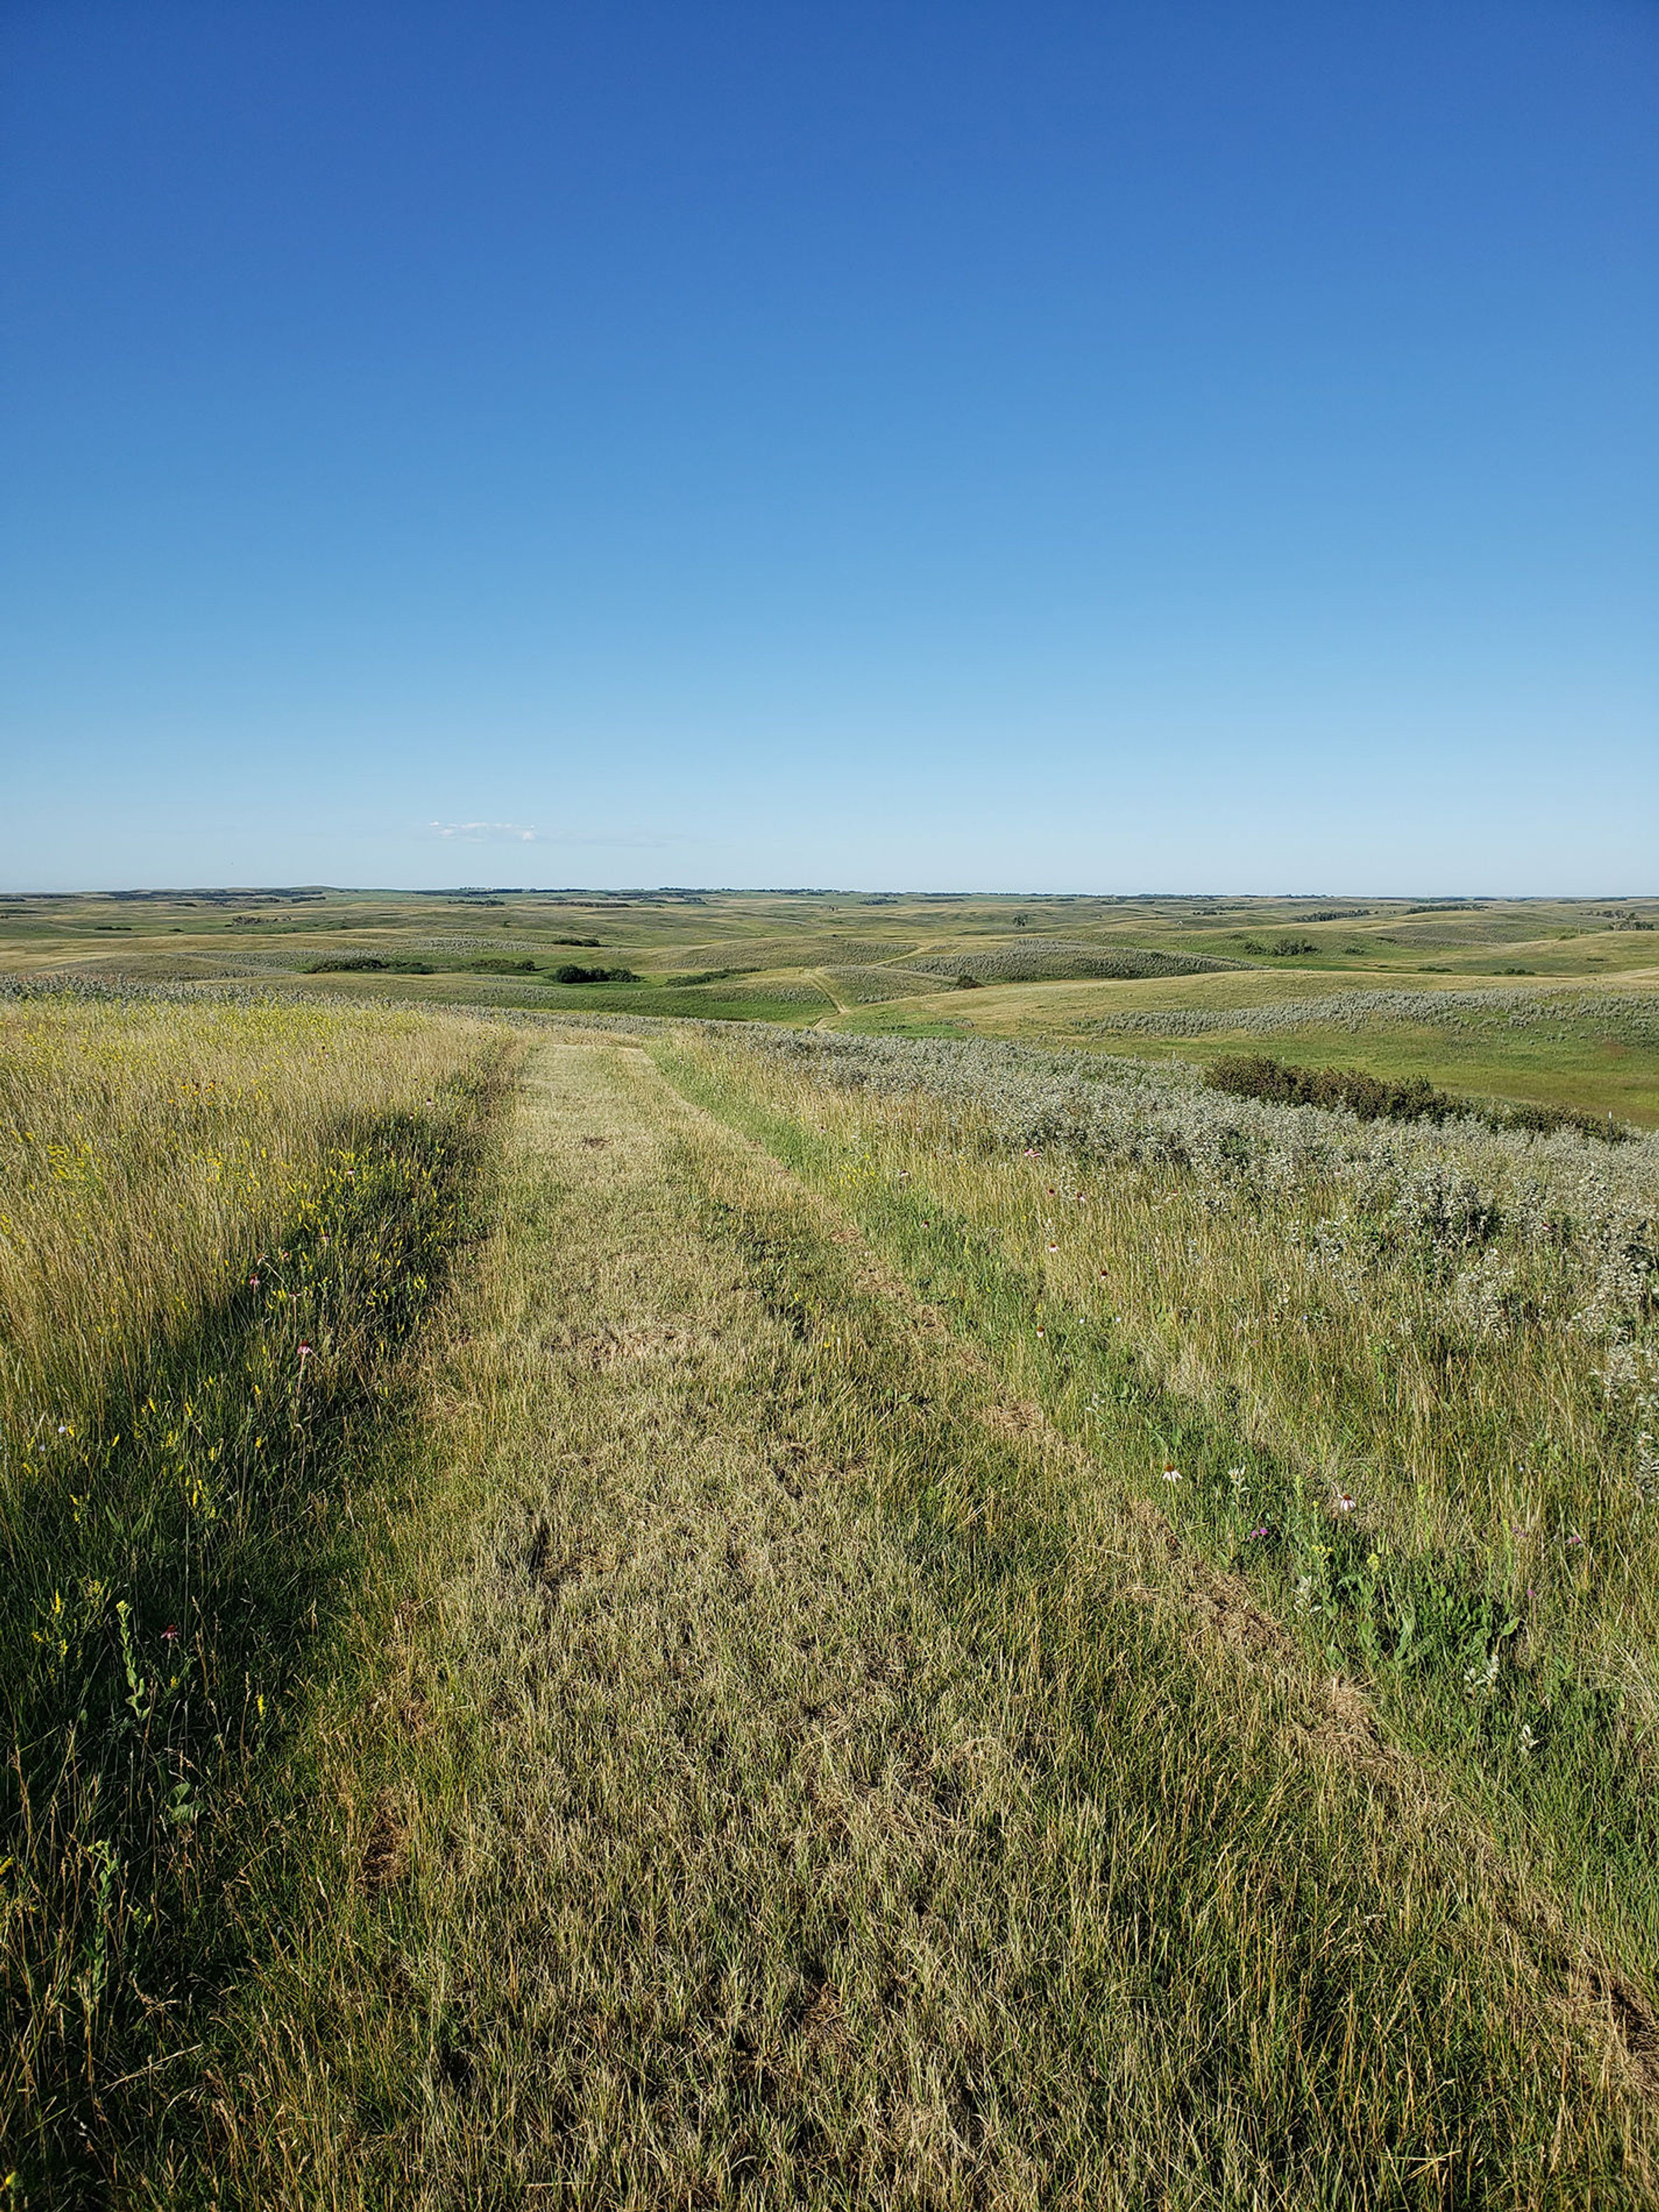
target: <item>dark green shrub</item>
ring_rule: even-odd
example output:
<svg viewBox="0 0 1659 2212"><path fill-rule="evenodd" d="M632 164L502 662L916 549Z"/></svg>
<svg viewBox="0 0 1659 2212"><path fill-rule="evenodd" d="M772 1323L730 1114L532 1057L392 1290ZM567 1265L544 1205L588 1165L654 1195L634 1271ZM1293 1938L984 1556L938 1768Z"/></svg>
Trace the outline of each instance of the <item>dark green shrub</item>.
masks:
<svg viewBox="0 0 1659 2212"><path fill-rule="evenodd" d="M1610 1114L1605 1120L1580 1110L1528 1102L1502 1109L1489 1117L1494 1126L1538 1134L1550 1134L1566 1128L1585 1137L1611 1143L1625 1141L1632 1133L1626 1127L1614 1122Z"/></svg>
<svg viewBox="0 0 1659 2212"><path fill-rule="evenodd" d="M551 980L561 984L581 984L595 982L632 982L639 980L635 972L624 967L611 969L584 966L574 963L562 963L552 971Z"/></svg>
<svg viewBox="0 0 1659 2212"><path fill-rule="evenodd" d="M1212 1063L1204 1073L1206 1085L1231 1094L1280 1103L1347 1109L1363 1119L1443 1119L1459 1109L1458 1103L1419 1076L1402 1082L1382 1079L1363 1070L1330 1067L1310 1069L1283 1063L1266 1055L1226 1055Z"/></svg>
<svg viewBox="0 0 1659 2212"><path fill-rule="evenodd" d="M431 963L405 957L344 954L323 957L309 963L303 972L311 974L370 972L385 972L402 974L430 974L434 972Z"/></svg>
<svg viewBox="0 0 1659 2212"><path fill-rule="evenodd" d="M1546 1135L1565 1130L1608 1143L1623 1142L1633 1133L1627 1127L1579 1110L1528 1102L1510 1105L1485 1105L1439 1091L1424 1077L1394 1081L1358 1069L1298 1067L1264 1055L1221 1056L1204 1071L1206 1086L1235 1095L1279 1103L1347 1109L1364 1120L1377 1119L1443 1121L1454 1115L1469 1115L1495 1129Z"/></svg>

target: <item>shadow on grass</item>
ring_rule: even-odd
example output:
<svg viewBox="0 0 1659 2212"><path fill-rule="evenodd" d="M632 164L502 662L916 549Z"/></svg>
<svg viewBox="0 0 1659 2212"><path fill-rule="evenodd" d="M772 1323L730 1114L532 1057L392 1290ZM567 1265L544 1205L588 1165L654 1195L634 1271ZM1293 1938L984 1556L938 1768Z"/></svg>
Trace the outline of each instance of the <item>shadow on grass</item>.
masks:
<svg viewBox="0 0 1659 2212"><path fill-rule="evenodd" d="M342 1126L319 1186L217 1302L169 1333L135 1387L120 1386L85 1422L46 1415L14 1464L0 1520L10 1601L0 1620L0 1705L7 1768L0 1790L0 1987L8 2040L0 2073L0 2135L17 2170L11 2202L100 2203L179 2083L211 2001L246 1955L239 1893L248 1863L276 1839L260 1835L254 1782L279 1733L308 1647L347 1601L365 1546L353 1498L405 1407L410 1369L398 1355L441 1291L475 1208L498 1074L439 1098L428 1113Z"/></svg>

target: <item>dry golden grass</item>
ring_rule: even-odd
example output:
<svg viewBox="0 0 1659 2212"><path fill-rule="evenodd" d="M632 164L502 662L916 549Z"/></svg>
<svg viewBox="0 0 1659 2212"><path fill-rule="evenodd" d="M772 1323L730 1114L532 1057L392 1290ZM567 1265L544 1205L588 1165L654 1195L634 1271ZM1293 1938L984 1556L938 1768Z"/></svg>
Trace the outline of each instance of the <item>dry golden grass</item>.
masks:
<svg viewBox="0 0 1659 2212"><path fill-rule="evenodd" d="M1313 1178L1266 1206L1221 1203L1212 1185L1164 1166L1092 1165L1052 1148L1027 1158L998 1139L963 1100L838 1091L803 1067L729 1045L685 1044L673 1061L696 1091L780 1151L948 1309L963 1334L992 1347L1005 1387L1098 1457L1135 1440L1130 1490L1172 1512L1191 1543L1288 1617L1309 1651L1373 1679L1392 1731L1430 1751L1480 1815L1549 1876L1581 1922L1650 1993L1659 1989L1659 1885L1651 1815L1659 1698L1659 1517L1644 1491L1652 1439L1636 1436L1659 1364L1653 1321L1588 1328L1592 1285L1571 1279L1572 1263L1503 1246L1456 1270L1425 1265L1420 1250L1369 1252L1348 1200Z"/></svg>
<svg viewBox="0 0 1659 2212"><path fill-rule="evenodd" d="M969 1115L835 1092L739 1051L574 1030L534 1047L491 1166L481 1152L507 1038L422 1016L96 1008L18 1035L40 1144L92 1140L100 1185L40 1174L19 1138L8 1208L40 1230L15 1312L66 1317L69 1379L130 1412L153 1387L167 1434L99 1441L112 1535L67 1488L50 1542L11 1521L33 1621L60 1559L76 1571L75 1660L14 1634L7 1682L20 1726L0 1966L15 2037L0 2101L19 2206L580 2207L1311 2208L1638 2206L1659 2197L1659 2059L1641 1946L1649 1899L1617 1790L1595 1801L1600 1842L1568 1882L1547 1794L1510 1802L1480 1759L1492 1705L1453 1694L1475 1732L1454 1740L1400 1670L1368 1667L1293 1607L1293 1562L1260 1570L1230 1518L1224 1452L1306 1492L1308 1541L1330 1530L1330 1486L1365 1467L1364 1525L1413 1574L1492 1553L1503 1515L1540 1504L1477 1446L1546 1414L1574 1451L1600 1431L1580 1355L1513 1346L1465 1386L1398 1352L1411 1285L1304 1326L1316 1284L1287 1221L1226 1220L1169 1176L993 1159ZM1617 1614L1645 1636L1635 1552L1551 1589L1528 1629L1569 1692ZM97 1240L101 1207L125 1211L102 1264L135 1277L102 1313L76 1238ZM282 1267L242 1296L243 1260L297 1218ZM468 1189L489 1191L489 1228L435 1305L446 1260L481 1218ZM100 1757L74 1747L88 1684L108 1726ZM72 1754L43 1795L53 1715Z"/></svg>
<svg viewBox="0 0 1659 2212"><path fill-rule="evenodd" d="M284 1218L355 1127L380 1115L417 1110L478 1051L477 1024L368 1008L352 1016L306 1006L42 1000L0 1002L0 1419L25 1431L74 1420L118 1370L135 1375L154 1337L223 1289L227 1271Z"/></svg>
<svg viewBox="0 0 1659 2212"><path fill-rule="evenodd" d="M512 1041L473 1024L270 1010L44 1004L0 1012L0 1533L9 1601L0 1620L0 2136L16 2165L9 2201L58 2206L99 2201L145 2118L147 2085L173 2081L201 1996L234 1961L219 1899L259 1831L240 1821L258 1763L350 1547L353 1460L374 1436L401 1345L443 1279L488 1097Z"/></svg>
<svg viewBox="0 0 1659 2212"><path fill-rule="evenodd" d="M421 1453L333 1674L320 1686L284 1789L313 1814L250 1907L283 1939L231 2004L204 2091L222 2202L319 2204L1207 2206L1648 2202L1655 2124L1594 1960L1576 1984L1559 1917L1286 1632L1133 1501L1135 1474L1108 1440L1082 1453L1012 1398L997 1361L958 1343L827 1206L758 1151L674 1097L638 1050L594 1043L544 1048L514 1131L501 1219L436 1364ZM150 2185L173 2202L178 2165Z"/></svg>

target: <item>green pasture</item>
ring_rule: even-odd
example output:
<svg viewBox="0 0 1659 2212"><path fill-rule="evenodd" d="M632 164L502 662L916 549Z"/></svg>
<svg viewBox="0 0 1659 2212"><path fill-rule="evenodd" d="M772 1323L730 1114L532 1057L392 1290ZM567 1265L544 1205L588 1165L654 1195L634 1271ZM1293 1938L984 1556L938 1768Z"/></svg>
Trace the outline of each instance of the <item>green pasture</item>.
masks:
<svg viewBox="0 0 1659 2212"><path fill-rule="evenodd" d="M1316 1014L1262 1041L1260 1010L1358 992L1522 994L1553 1006L1565 995L1659 994L1659 899L1508 900L896 895L818 891L465 891L431 894L313 888L0 898L0 972L258 988L318 997L780 1024L921 1036L986 1036L1197 1060L1243 1048L1431 1080L1450 1089L1572 1106L1645 1123L1659 1119L1659 1066L1652 1034L1581 1011L1566 1019L1421 1020L1378 1008L1357 1023ZM566 963L631 970L635 980L559 984L552 974ZM318 972L321 963L384 960L386 968ZM1194 1027L1234 1010L1237 1026Z"/></svg>

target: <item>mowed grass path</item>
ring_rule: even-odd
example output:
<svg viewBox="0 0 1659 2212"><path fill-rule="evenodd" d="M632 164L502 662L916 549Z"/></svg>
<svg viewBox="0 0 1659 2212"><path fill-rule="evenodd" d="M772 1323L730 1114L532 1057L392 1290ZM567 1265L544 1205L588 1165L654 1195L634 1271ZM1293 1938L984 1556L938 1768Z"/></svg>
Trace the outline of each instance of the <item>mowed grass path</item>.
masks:
<svg viewBox="0 0 1659 2212"><path fill-rule="evenodd" d="M1188 1556L1111 1458L1066 1445L774 1159L679 1097L639 1049L599 1042L538 1048L514 1129L497 1230L444 1325L417 1465L387 1513L368 1582L279 1778L298 1838L248 1872L245 1911L270 1937L125 2200L292 2205L1589 2206L1653 2202L1654 2112L1607 2023L1575 2006L1549 1918L1342 1687L1310 1674L1270 1619Z"/></svg>

